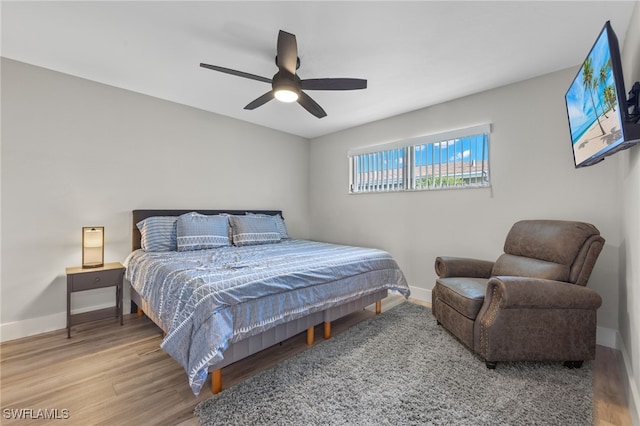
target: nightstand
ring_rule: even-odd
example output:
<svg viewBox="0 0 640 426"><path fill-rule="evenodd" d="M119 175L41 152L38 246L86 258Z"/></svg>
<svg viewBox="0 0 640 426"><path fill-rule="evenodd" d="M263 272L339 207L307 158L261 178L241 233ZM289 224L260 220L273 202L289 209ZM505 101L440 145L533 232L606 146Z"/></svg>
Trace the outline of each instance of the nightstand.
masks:
<svg viewBox="0 0 640 426"><path fill-rule="evenodd" d="M103 267L83 269L82 267L72 267L66 268L67 282L67 334L69 339L71 336L71 326L115 316L120 318L120 325L123 325L123 315L122 311L123 303L123 278L125 270L124 266L118 262L113 263L106 263ZM77 314L71 315L71 294L74 292L103 288L112 286L116 287L116 306Z"/></svg>

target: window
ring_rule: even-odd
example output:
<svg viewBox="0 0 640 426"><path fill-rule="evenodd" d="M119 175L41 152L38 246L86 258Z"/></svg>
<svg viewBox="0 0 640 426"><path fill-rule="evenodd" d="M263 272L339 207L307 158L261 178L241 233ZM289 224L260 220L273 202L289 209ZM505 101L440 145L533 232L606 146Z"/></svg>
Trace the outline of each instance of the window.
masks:
<svg viewBox="0 0 640 426"><path fill-rule="evenodd" d="M489 141L490 125L483 125L439 134L425 136L383 145L349 151L350 193L428 190L451 188L473 188L490 186L489 173Z"/></svg>

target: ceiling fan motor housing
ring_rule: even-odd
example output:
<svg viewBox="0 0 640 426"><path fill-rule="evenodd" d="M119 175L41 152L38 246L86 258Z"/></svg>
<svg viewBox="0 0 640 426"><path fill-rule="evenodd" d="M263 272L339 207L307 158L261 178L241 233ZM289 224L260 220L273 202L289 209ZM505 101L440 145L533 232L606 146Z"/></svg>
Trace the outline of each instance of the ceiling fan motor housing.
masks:
<svg viewBox="0 0 640 426"><path fill-rule="evenodd" d="M301 88L300 79L295 75L283 70L281 70L272 77L272 86L275 97L286 102L292 102L296 100L300 94ZM290 92L286 94L279 94L284 91L284 92Z"/></svg>
<svg viewBox="0 0 640 426"><path fill-rule="evenodd" d="M297 71L300 67L300 59L298 56L296 59L296 69ZM278 64L278 57L276 54L275 58L275 62L277 66Z"/></svg>

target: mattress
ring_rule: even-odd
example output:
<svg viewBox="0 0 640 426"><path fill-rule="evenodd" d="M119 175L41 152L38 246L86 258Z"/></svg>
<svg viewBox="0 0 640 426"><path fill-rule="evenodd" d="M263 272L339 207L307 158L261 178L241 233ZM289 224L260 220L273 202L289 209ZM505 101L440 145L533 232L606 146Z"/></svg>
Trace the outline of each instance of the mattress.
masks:
<svg viewBox="0 0 640 426"><path fill-rule="evenodd" d="M197 395L207 378L208 366L220 362L229 344L257 334L283 323L320 311L349 302L384 289L397 291L408 298L409 289L404 276L393 258L386 251L303 240L288 239L276 244L244 246L227 246L214 249L183 252L147 252L140 250L133 251L124 263L127 268L125 276L167 331L161 347L181 364L187 373L192 391Z"/></svg>

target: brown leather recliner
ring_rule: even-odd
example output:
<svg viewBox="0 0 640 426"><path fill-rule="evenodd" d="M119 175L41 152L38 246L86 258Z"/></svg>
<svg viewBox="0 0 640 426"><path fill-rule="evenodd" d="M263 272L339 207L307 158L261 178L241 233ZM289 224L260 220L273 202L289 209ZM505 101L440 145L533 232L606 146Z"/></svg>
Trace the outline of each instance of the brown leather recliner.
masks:
<svg viewBox="0 0 640 426"><path fill-rule="evenodd" d="M432 312L439 323L484 359L488 368L495 368L498 361L564 361L569 368L580 367L583 361L595 359L596 333L596 312L602 301L601 297L586 285L605 240L593 225L581 222L550 220L526 220L515 223L506 238L504 253L495 262L453 257L438 257L434 265L439 277L432 292Z"/></svg>

